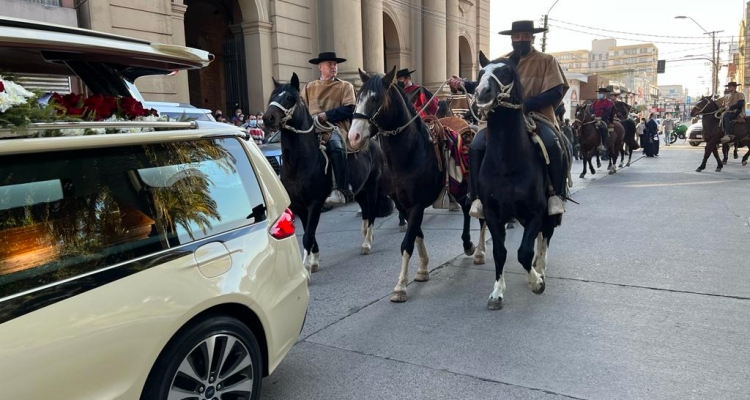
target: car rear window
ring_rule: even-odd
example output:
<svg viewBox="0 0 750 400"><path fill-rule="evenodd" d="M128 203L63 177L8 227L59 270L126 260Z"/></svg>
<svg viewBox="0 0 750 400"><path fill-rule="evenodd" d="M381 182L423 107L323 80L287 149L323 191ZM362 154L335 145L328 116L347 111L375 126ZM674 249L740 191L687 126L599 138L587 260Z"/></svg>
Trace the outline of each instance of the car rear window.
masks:
<svg viewBox="0 0 750 400"><path fill-rule="evenodd" d="M264 199L257 178L241 143L235 137L148 145L115 147L106 149L65 151L0 157L0 298L65 279L266 220Z"/></svg>

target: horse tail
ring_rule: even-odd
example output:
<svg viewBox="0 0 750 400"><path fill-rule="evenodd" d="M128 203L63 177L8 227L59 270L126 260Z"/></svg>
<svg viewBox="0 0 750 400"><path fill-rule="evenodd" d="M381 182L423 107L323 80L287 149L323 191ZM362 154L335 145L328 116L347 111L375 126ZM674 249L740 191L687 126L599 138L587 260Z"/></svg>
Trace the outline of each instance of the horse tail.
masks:
<svg viewBox="0 0 750 400"><path fill-rule="evenodd" d="M378 185L378 191L377 195L376 204L377 211L376 218L384 218L389 216L393 213L394 209L394 203L388 195L386 188L382 185Z"/></svg>

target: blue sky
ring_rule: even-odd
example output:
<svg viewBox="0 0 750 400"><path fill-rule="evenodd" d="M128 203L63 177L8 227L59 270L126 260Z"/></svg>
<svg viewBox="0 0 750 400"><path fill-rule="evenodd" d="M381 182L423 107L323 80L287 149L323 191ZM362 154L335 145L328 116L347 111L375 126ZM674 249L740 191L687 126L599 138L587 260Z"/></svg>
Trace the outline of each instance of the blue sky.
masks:
<svg viewBox="0 0 750 400"><path fill-rule="evenodd" d="M729 42L737 41L740 30L739 25L743 15L744 0L715 0L711 2L692 0L630 0L626 2L606 2L575 0L559 0L549 13L549 30L547 40L547 52L557 52L584 49L591 49L591 40L615 37L618 45L652 42L659 50L659 59L667 60L665 73L658 76L658 85L680 84L689 89L691 94L703 93L711 84L710 63L704 60L678 61L686 56L711 57L711 41L709 36L704 34L702 29L689 19L674 19L678 15L690 16L708 31L724 30L716 35L716 39L721 41L722 62L727 63ZM552 7L556 0L524 0L522 9L505 0L491 0L490 33L490 58L497 57L511 50L510 37L496 34L501 30L510 29L512 21L530 19L540 26L541 17ZM721 85L726 83L726 67L719 74ZM536 39L536 49L541 49L541 33ZM624 5L614 9L619 3Z"/></svg>

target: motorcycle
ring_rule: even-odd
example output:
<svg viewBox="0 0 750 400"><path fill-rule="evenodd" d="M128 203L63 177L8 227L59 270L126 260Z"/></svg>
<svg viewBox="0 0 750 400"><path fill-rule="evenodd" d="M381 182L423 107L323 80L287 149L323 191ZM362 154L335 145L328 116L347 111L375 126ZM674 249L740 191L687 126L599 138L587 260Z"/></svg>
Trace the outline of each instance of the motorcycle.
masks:
<svg viewBox="0 0 750 400"><path fill-rule="evenodd" d="M669 135L669 142L670 144L674 144L677 140L678 138L684 140L688 139L687 138L686 133L688 128L686 125L682 124L675 126Z"/></svg>

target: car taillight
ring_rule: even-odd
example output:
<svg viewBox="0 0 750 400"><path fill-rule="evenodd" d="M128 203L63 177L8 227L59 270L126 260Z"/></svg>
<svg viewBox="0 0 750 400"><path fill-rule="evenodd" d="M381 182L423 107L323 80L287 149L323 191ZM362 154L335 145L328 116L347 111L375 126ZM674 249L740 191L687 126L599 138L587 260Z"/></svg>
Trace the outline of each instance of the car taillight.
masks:
<svg viewBox="0 0 750 400"><path fill-rule="evenodd" d="M283 213L277 220L270 229L271 236L278 240L290 237L295 233L294 219L294 215L290 209L286 209Z"/></svg>

